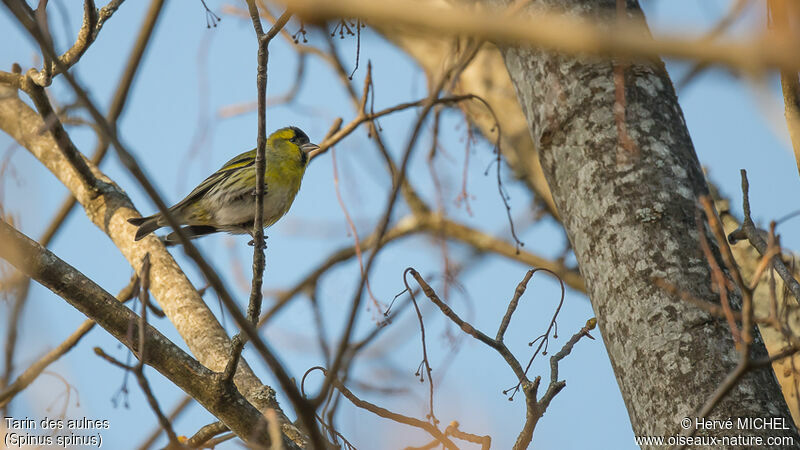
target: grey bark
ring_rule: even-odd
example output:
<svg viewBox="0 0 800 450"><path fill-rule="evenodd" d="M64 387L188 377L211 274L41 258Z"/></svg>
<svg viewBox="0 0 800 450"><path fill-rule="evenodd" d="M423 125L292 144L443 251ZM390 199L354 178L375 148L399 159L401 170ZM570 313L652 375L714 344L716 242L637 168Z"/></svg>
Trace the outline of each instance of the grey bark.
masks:
<svg viewBox="0 0 800 450"><path fill-rule="evenodd" d="M710 269L700 250L695 215L697 198L709 193L671 82L661 61L639 61L630 63L625 71L625 122L635 148L632 152L621 145L614 114L615 92L612 61L573 57L527 48L503 47L501 51L529 125L548 184L579 263L635 434L669 436L681 433L680 419L693 416L739 360L726 323L654 286L653 279L658 276L698 297L718 304L720 298L711 291ZM800 440L773 374L769 367L749 372L712 413L712 418L759 417L783 417L790 429L783 433ZM532 1L534 7L549 7L594 20L614 18L615 1L563 0ZM717 436L731 435L776 436L779 432L768 430L739 430L703 430L698 435ZM628 1L629 15L642 18L637 1ZM751 353L756 358L767 356L760 339Z"/></svg>

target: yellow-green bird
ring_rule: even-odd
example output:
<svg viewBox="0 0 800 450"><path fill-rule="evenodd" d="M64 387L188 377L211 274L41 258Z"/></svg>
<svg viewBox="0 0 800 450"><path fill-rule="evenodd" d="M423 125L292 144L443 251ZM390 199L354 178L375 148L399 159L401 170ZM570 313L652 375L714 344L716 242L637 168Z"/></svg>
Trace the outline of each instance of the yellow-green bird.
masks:
<svg viewBox="0 0 800 450"><path fill-rule="evenodd" d="M182 200L170 208L171 215L182 225L182 229L190 239L221 231L236 234L252 234L254 225L256 180L255 163L256 150L252 150L234 157L194 189ZM320 148L311 142L306 134L297 127L286 127L276 131L267 138L265 160L263 225L268 228L288 212L298 191L309 160L309 152ZM128 219L129 223L138 226L134 240L139 240L158 229L167 225L166 219L159 213L148 217ZM173 232L164 239L169 243L178 243L177 233Z"/></svg>

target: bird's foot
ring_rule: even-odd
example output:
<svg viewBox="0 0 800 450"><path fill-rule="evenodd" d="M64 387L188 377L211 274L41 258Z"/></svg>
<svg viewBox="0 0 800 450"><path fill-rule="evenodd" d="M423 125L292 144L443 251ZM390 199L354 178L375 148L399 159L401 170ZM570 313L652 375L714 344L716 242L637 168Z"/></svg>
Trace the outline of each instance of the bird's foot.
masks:
<svg viewBox="0 0 800 450"><path fill-rule="evenodd" d="M268 240L268 236L265 235L263 238L262 242L260 247L265 249L267 248L266 243L267 238ZM255 246L255 239L248 241L248 246Z"/></svg>
<svg viewBox="0 0 800 450"><path fill-rule="evenodd" d="M255 197L258 196L257 190L255 189L254 188L251 192L251 195ZM263 194L266 195L267 193L267 187L265 183Z"/></svg>

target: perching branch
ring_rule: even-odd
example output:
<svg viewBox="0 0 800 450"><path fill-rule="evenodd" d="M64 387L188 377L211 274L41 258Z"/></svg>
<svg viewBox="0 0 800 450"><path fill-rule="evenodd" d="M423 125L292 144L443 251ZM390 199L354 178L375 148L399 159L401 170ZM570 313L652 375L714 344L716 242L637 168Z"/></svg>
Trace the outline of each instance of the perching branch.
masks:
<svg viewBox="0 0 800 450"><path fill-rule="evenodd" d="M255 162L256 180L263 180L265 172L266 132L266 94L268 51L268 45L271 40L290 19L291 14L287 11L279 18L270 30L268 34L264 34L257 8L253 0L248 0L248 7L250 11L258 43L257 93L258 103L258 130ZM247 313L247 319L255 326L261 311L263 276L265 268L265 238L263 230L264 193L264 182L257 182L255 188L255 196L254 227L252 232L254 252L253 259L253 274L252 285ZM234 374L245 343L244 337L238 334L232 340L231 356L225 369L223 380L230 381Z"/></svg>
<svg viewBox="0 0 800 450"><path fill-rule="evenodd" d="M223 369L229 353L227 334L161 243L155 238L135 242L131 239L134 227L127 223L128 218L134 217L134 209L128 197L95 167L90 165L92 172L101 179L102 196L92 195L59 151L51 135L38 133L43 121L23 102L13 95L0 95L0 127L31 152L52 172L59 178L84 207L92 221L109 235L131 264L136 265L146 253L150 253L153 267L161 275L153 278L151 290L188 345L207 367ZM64 75L87 107L93 118L117 149L121 151L121 158L143 185L163 212L167 207L125 147L120 143L115 132L67 71ZM217 288L220 298L240 325L246 321L215 271L208 265L194 246L184 237L184 251L196 262L211 285ZM240 364L241 370L236 371L236 382L248 398L264 410L279 407L274 398L264 394L264 386L246 365ZM284 431L301 443L305 439L287 418L284 422ZM257 334L252 327L244 328L257 338ZM269 354L269 350L261 346L260 353ZM5 94L9 90L0 86L0 93Z"/></svg>

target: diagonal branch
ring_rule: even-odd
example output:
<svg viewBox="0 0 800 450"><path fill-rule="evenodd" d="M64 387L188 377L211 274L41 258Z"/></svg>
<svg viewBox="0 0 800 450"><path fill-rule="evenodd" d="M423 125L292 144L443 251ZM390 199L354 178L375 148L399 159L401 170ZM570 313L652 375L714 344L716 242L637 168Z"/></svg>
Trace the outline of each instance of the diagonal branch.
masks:
<svg viewBox="0 0 800 450"><path fill-rule="evenodd" d="M77 63L96 39L106 20L110 19L124 0L113 0L104 7L98 11L93 0L84 0L84 11L82 24L75 42L65 53L59 56L51 54L52 41L49 37L46 20L36 20L33 14L41 14L42 17L46 17L46 11L37 9L34 13L25 2L18 0L3 0L4 5L15 15L18 20L34 37L40 45L44 60L42 70L30 69L27 74L31 81L42 88L50 85L54 76L64 72ZM23 80L19 77L7 80L17 86ZM5 74L10 78L10 74Z"/></svg>
<svg viewBox="0 0 800 450"><path fill-rule="evenodd" d="M7 404L20 392L29 386L48 366L75 347L82 338L93 328L96 323L91 319L87 319L65 340L20 374L4 391L0 392L0 407L4 407ZM116 297L118 301L125 302L130 299L136 294L136 290L138 286L138 279L135 275L129 284L119 292Z"/></svg>
<svg viewBox="0 0 800 450"><path fill-rule="evenodd" d="M92 164L88 164L93 173L98 177L101 195L93 196L60 151L50 133L40 134L43 124L41 118L14 94L13 90L0 86L0 128L27 149L38 159L68 188L85 210L90 219L109 236L132 266L136 266L145 253L150 253L153 273L151 291L190 348L203 365L214 370L223 370L229 354L229 340L226 333L213 314L162 244L155 238L134 242L132 238L134 231L127 219L135 216L135 209L126 194ZM260 410L280 408L270 389L262 384L246 364L241 364L234 380L242 391ZM302 435L284 415L284 431L300 442L304 441ZM206 271L214 272L206 265Z"/></svg>
<svg viewBox="0 0 800 450"><path fill-rule="evenodd" d="M139 356L141 349L139 340L129 338L129 328L134 327L138 333L139 317L87 277L32 240L20 233L4 221L0 220L0 256L21 271L58 295L84 314L91 318L134 353ZM254 430L266 430L266 424L261 413L232 386L220 389L220 385L213 383L215 374L187 354L151 326L147 325L142 339L147 349L147 364L154 368L194 398L244 440L255 445L269 445L267 433L254 433Z"/></svg>
<svg viewBox="0 0 800 450"><path fill-rule="evenodd" d="M751 214L749 196L749 183L746 172L743 168L741 171L741 182L743 197L743 219L740 227L729 234L727 240L732 244L745 239L763 256L768 252L768 244L764 239L760 231L755 225L752 219ZM783 262L780 255L776 255L771 258L772 265L776 271L784 281L797 302L800 302L800 283L795 279L791 270Z"/></svg>
<svg viewBox="0 0 800 450"><path fill-rule="evenodd" d="M371 24L411 27L442 36L469 36L509 45L527 45L572 55L625 56L634 59L645 59L661 56L723 65L749 72L772 68L778 68L797 71L800 67L797 43L787 39L752 37L740 40L714 41L675 35L654 39L644 26L636 22L627 22L615 27L614 32L609 32L608 24L595 24L554 11L538 10L535 15L521 14L509 18L500 12L442 8L429 2L414 2L413 8L405 1L338 0L334 2L325 0L283 0L280 2L294 9L299 17L309 22L345 17L357 17Z"/></svg>
<svg viewBox="0 0 800 450"><path fill-rule="evenodd" d="M336 377L331 377L329 371L317 366L310 369L306 372L306 377L312 370L320 370L326 377L331 379L332 386L342 393L355 406L373 413L379 416L393 421L422 429L426 431L434 437L442 445L446 448L452 450L459 448L439 430L435 425L425 421L393 412L359 398L351 391Z"/></svg>
<svg viewBox="0 0 800 450"><path fill-rule="evenodd" d="M550 360L551 373L550 382L546 391L541 399L537 400L538 389L541 381L541 377L537 377L531 382L526 373L530 365L525 370L503 341L502 337L525 287L533 274L537 269L530 270L518 286L500 325L496 339L491 338L464 320L444 302L440 299L436 293L415 269L408 267L404 273L404 280L406 274L410 274L419 285L426 297L439 308L446 317L458 326L464 332L498 352L503 358L517 377L521 388L525 396L526 408L526 421L514 445L514 450L521 450L528 447L532 439L534 428L554 397L566 386L566 382L558 379L558 365L571 351L576 343L583 337L594 339L589 333L596 325L596 319L592 318L586 322L585 326L569 339L559 352L552 356ZM548 335L555 321L555 314L549 327L544 336ZM415 302L413 293L406 282L406 287ZM564 293L562 283L562 303ZM539 353L538 348L534 356Z"/></svg>

